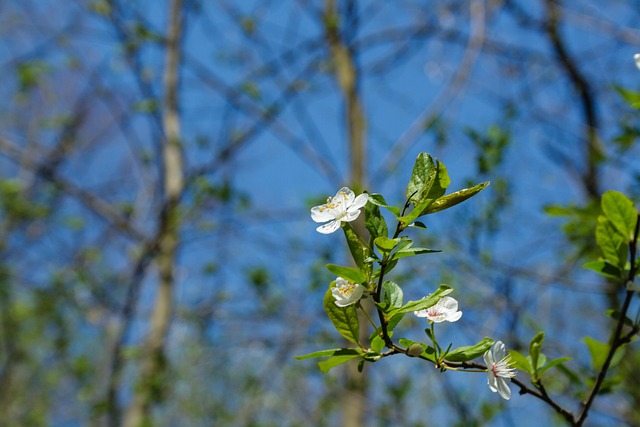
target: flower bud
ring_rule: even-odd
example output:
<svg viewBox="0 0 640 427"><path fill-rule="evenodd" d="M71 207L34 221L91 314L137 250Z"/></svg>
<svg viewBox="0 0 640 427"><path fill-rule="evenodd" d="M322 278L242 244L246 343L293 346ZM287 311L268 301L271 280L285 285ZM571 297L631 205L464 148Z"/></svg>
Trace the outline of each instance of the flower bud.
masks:
<svg viewBox="0 0 640 427"><path fill-rule="evenodd" d="M419 344L418 343L414 343L406 350L406 354L410 357L417 357L421 355L423 351L423 347Z"/></svg>

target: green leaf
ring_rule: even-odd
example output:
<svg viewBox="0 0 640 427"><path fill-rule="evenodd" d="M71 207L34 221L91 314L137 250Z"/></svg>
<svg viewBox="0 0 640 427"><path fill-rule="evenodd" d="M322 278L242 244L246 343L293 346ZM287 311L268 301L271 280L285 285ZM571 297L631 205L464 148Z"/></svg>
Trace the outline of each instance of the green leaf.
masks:
<svg viewBox="0 0 640 427"><path fill-rule="evenodd" d="M386 303L390 307L401 307L403 303L403 292L401 288L395 283L391 281L385 281L382 286L383 286L383 290L382 301Z"/></svg>
<svg viewBox="0 0 640 427"><path fill-rule="evenodd" d="M339 307L335 304L335 300L331 292L331 288L336 284L333 282L325 294L323 304L329 318L338 332L346 339L351 342L359 345L359 322L355 305L350 305L346 307Z"/></svg>
<svg viewBox="0 0 640 427"><path fill-rule="evenodd" d="M406 348L410 347L414 344L420 345L423 349L422 356L435 363L437 362L435 349L424 343L414 341L407 339L402 338L398 340L400 345Z"/></svg>
<svg viewBox="0 0 640 427"><path fill-rule="evenodd" d="M401 238L391 239L385 236L381 236L374 239L375 246L379 249L381 253L386 254L390 253L400 242Z"/></svg>
<svg viewBox="0 0 640 427"><path fill-rule="evenodd" d="M602 209L605 215L611 222L615 228L624 238L626 243L633 240L635 227L638 214L634 207L633 202L627 198L623 193L611 190L604 193L601 200Z"/></svg>
<svg viewBox="0 0 640 427"><path fill-rule="evenodd" d="M361 271L355 268L351 267L342 266L331 264L327 264L326 267L329 271L337 276L350 281L357 283L362 283L366 282L367 278Z"/></svg>
<svg viewBox="0 0 640 427"><path fill-rule="evenodd" d="M295 359L300 360L304 360L314 358L326 357L333 356L352 355L356 355L356 356L361 354L361 349L343 348L337 349L329 349L318 351L304 355L294 356Z"/></svg>
<svg viewBox="0 0 640 427"><path fill-rule="evenodd" d="M349 249L352 256L356 265L362 270L365 265L364 260L369 257L369 251L367 247L353 229L349 223L343 223L342 228L346 237Z"/></svg>
<svg viewBox="0 0 640 427"><path fill-rule="evenodd" d="M385 344L383 338L379 335L375 335L371 340L371 349L377 353L379 354L385 346Z"/></svg>
<svg viewBox="0 0 640 427"><path fill-rule="evenodd" d="M544 332L539 332L531 339L530 344L529 353L531 364L535 373L539 366L539 361L541 354L541 350L542 344L544 340Z"/></svg>
<svg viewBox="0 0 640 427"><path fill-rule="evenodd" d="M399 207L393 206L388 205L383 196L376 193L371 193L368 200L370 202L365 207L369 204L371 204L388 209L391 212L396 216L400 215L401 210Z"/></svg>
<svg viewBox="0 0 640 427"><path fill-rule="evenodd" d="M434 293L419 300L415 301L410 301L405 305L401 307L397 308L390 309L387 314L387 318L391 319L397 314L410 312L425 309L435 305L438 301L440 299L453 291L453 288L447 285L442 284Z"/></svg>
<svg viewBox="0 0 640 427"><path fill-rule="evenodd" d="M470 188L463 189L437 199L424 210L420 215L425 215L430 214L444 210L456 205L468 199L486 188L491 183L487 182L483 182Z"/></svg>
<svg viewBox="0 0 640 427"><path fill-rule="evenodd" d="M640 92L629 90L617 85L613 87L631 107L636 108L640 105Z"/></svg>
<svg viewBox="0 0 640 427"><path fill-rule="evenodd" d="M623 268L626 263L626 247L624 244L624 238L615 228L610 220L604 216L600 215L597 220L596 231L596 242L601 250L605 260L619 268Z"/></svg>
<svg viewBox="0 0 640 427"><path fill-rule="evenodd" d="M586 337L582 340L587 346L590 352L592 368L596 371L600 370L604 363L608 354L610 348L609 344L598 341L590 337Z"/></svg>
<svg viewBox="0 0 640 427"><path fill-rule="evenodd" d="M441 250L436 250L425 248L415 247L417 248L409 247L411 248L406 248L402 250L397 250L393 255L391 259L398 259L410 256L429 253L434 253L441 252Z"/></svg>
<svg viewBox="0 0 640 427"><path fill-rule="evenodd" d="M538 377L542 376L543 373L552 368L559 365L571 360L573 359L570 357L564 357L562 358L557 358L550 361L543 367L540 368L538 372Z"/></svg>
<svg viewBox="0 0 640 427"><path fill-rule="evenodd" d="M358 354L351 354L349 355L343 355L333 356L326 360L318 362L318 366L323 373L326 373L334 367L347 362L350 360L361 356Z"/></svg>
<svg viewBox="0 0 640 427"><path fill-rule="evenodd" d="M425 199L429 191L435 182L437 174L437 167L430 155L426 153L420 153L417 157L415 161L410 180L407 186L406 195L407 200L416 205Z"/></svg>
<svg viewBox="0 0 640 427"><path fill-rule="evenodd" d="M367 203L364 208L365 218L365 226L371 235L374 239L381 236L388 237L388 228L385 220L380 211L380 207L372 203Z"/></svg>
<svg viewBox="0 0 640 427"><path fill-rule="evenodd" d="M583 267L594 271L606 277L611 278L617 279L622 277L622 271L617 267L613 265L606 261L592 261L584 264Z"/></svg>
<svg viewBox="0 0 640 427"><path fill-rule="evenodd" d="M418 221L416 221L409 225L412 227L419 228L426 230L428 230L427 229L426 225L422 222Z"/></svg>
<svg viewBox="0 0 640 427"><path fill-rule="evenodd" d="M532 375L534 374L534 370L533 370L529 361L529 358L525 356L521 353L515 350L509 350L508 352L513 362L515 368L524 372L526 372Z"/></svg>
<svg viewBox="0 0 640 427"><path fill-rule="evenodd" d="M620 317L620 311L618 310L610 309L605 311L605 315L606 315L612 318L617 321L619 321ZM633 327L634 323L630 318L625 316L624 323L626 326Z"/></svg>
<svg viewBox="0 0 640 427"><path fill-rule="evenodd" d="M463 346L458 348L451 351L445 356L445 360L456 362L464 362L472 360L483 355L493 344L494 340L490 338L486 337L481 341L473 346Z"/></svg>

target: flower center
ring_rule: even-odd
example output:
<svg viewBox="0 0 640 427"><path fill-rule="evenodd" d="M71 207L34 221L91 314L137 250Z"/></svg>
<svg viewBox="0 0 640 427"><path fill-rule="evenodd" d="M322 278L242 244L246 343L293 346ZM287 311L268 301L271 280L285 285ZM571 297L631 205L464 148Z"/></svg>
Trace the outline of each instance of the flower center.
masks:
<svg viewBox="0 0 640 427"><path fill-rule="evenodd" d="M332 210L339 206L342 202L346 202L348 200L347 193L343 191L340 191L337 196L333 197L328 197L325 205L320 206L319 211L321 212L327 209Z"/></svg>
<svg viewBox="0 0 640 427"><path fill-rule="evenodd" d="M356 284L352 282L349 281L341 285L338 289L339 293L345 297L349 297L353 292L355 288Z"/></svg>

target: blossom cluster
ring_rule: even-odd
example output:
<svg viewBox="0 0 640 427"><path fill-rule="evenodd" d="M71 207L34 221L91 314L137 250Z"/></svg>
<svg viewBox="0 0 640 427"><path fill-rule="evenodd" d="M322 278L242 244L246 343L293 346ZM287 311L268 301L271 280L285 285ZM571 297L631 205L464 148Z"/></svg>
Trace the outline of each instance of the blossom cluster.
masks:
<svg viewBox="0 0 640 427"><path fill-rule="evenodd" d="M361 194L356 197L354 192L346 187L342 187L334 197L329 197L325 204L313 207L311 211L311 218L318 223L325 223L316 229L319 233L328 234L335 232L340 228L343 222L351 222L359 217L361 209L365 206L369 199L368 193ZM516 374L511 358L507 353L505 345L500 341L495 341L490 349L485 352L483 357L487 366L488 384L491 391L499 393L501 397L507 400L512 396L508 383ZM414 311L414 315L420 318L425 318L430 325L443 322L457 322L461 317L463 312L458 310L458 301L452 297L444 296L437 301L434 305L425 309ZM341 277L337 277L331 291L336 306L344 308L357 303L368 294L363 285ZM640 69L640 53L635 57Z"/></svg>

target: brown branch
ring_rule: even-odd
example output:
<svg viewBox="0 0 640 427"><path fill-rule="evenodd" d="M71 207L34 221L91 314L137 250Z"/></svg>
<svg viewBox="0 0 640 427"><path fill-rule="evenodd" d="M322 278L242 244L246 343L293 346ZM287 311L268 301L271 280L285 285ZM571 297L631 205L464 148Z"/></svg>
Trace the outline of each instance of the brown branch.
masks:
<svg viewBox="0 0 640 427"><path fill-rule="evenodd" d="M558 63L562 67L579 97L585 122L584 129L584 139L586 143L586 168L582 177L582 183L589 198L596 199L600 196L599 184L598 180L599 174L598 166L603 157L603 151L598 138L599 120L596 109L596 104L594 91L586 78L579 69L576 61L572 58L560 33L559 24L562 18L561 12L555 0L544 0L547 14L547 20L545 28L547 36L554 50Z"/></svg>

